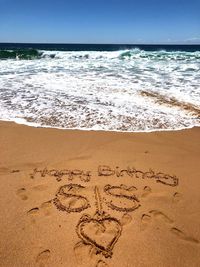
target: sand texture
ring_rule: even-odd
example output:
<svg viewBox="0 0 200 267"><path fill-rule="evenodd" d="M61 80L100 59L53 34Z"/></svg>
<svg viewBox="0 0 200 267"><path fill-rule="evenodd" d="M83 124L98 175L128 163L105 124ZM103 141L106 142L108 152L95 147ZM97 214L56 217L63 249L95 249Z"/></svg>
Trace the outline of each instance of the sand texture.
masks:
<svg viewBox="0 0 200 267"><path fill-rule="evenodd" d="M158 266L165 267L183 266L200 267L200 128L196 128L173 132L133 133L122 133L62 130L29 127L7 122L0 122L0 255L0 267L106 267L141 267Z"/></svg>

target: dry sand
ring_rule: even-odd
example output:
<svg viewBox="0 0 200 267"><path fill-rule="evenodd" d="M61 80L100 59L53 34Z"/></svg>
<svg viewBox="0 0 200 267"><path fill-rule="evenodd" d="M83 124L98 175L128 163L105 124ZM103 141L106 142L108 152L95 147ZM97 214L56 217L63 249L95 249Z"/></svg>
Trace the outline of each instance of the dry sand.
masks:
<svg viewBox="0 0 200 267"><path fill-rule="evenodd" d="M200 128L171 132L139 133L121 133L76 131L34 128L1 121L0 129L0 266L5 267L73 267L71 266L100 267L106 266L113 267L161 266L167 267L182 266L200 266Z"/></svg>

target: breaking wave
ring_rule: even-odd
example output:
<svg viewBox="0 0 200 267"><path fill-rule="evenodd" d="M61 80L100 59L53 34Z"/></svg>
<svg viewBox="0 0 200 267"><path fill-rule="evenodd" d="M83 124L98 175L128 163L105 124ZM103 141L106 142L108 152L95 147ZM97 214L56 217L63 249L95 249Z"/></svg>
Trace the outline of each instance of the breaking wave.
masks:
<svg viewBox="0 0 200 267"><path fill-rule="evenodd" d="M177 51L176 52L172 51L163 51L165 50L157 51L146 51L135 48L130 50L108 51L53 51L30 49L0 50L0 59L18 59L27 60L47 58L52 59L60 59L64 58L69 59L77 59L82 60L91 59L112 59L131 60L138 59L165 60L191 60L200 59L200 51L191 52Z"/></svg>

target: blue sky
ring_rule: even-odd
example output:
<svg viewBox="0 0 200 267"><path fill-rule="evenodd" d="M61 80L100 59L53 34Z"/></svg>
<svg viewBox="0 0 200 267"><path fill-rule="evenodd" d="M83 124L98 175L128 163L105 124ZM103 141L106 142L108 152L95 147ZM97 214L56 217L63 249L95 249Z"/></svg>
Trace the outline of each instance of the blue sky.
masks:
<svg viewBox="0 0 200 267"><path fill-rule="evenodd" d="M0 0L0 42L38 42L77 43L200 43L200 0L141 0L137 1L133 0L39 0Z"/></svg>

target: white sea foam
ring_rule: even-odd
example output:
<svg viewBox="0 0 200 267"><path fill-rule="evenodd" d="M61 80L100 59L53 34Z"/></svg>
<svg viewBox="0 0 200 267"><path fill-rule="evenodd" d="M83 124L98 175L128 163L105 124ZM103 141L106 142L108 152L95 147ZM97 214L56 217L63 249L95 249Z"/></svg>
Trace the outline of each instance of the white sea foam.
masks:
<svg viewBox="0 0 200 267"><path fill-rule="evenodd" d="M124 131L148 131L166 129L166 130L187 128L200 125L200 52L148 52L134 49L128 50L108 52L84 51L73 52L59 51L40 51L41 55L39 59L29 60L18 60L12 59L0 60L0 119L9 120L36 126L78 129L84 129Z"/></svg>

